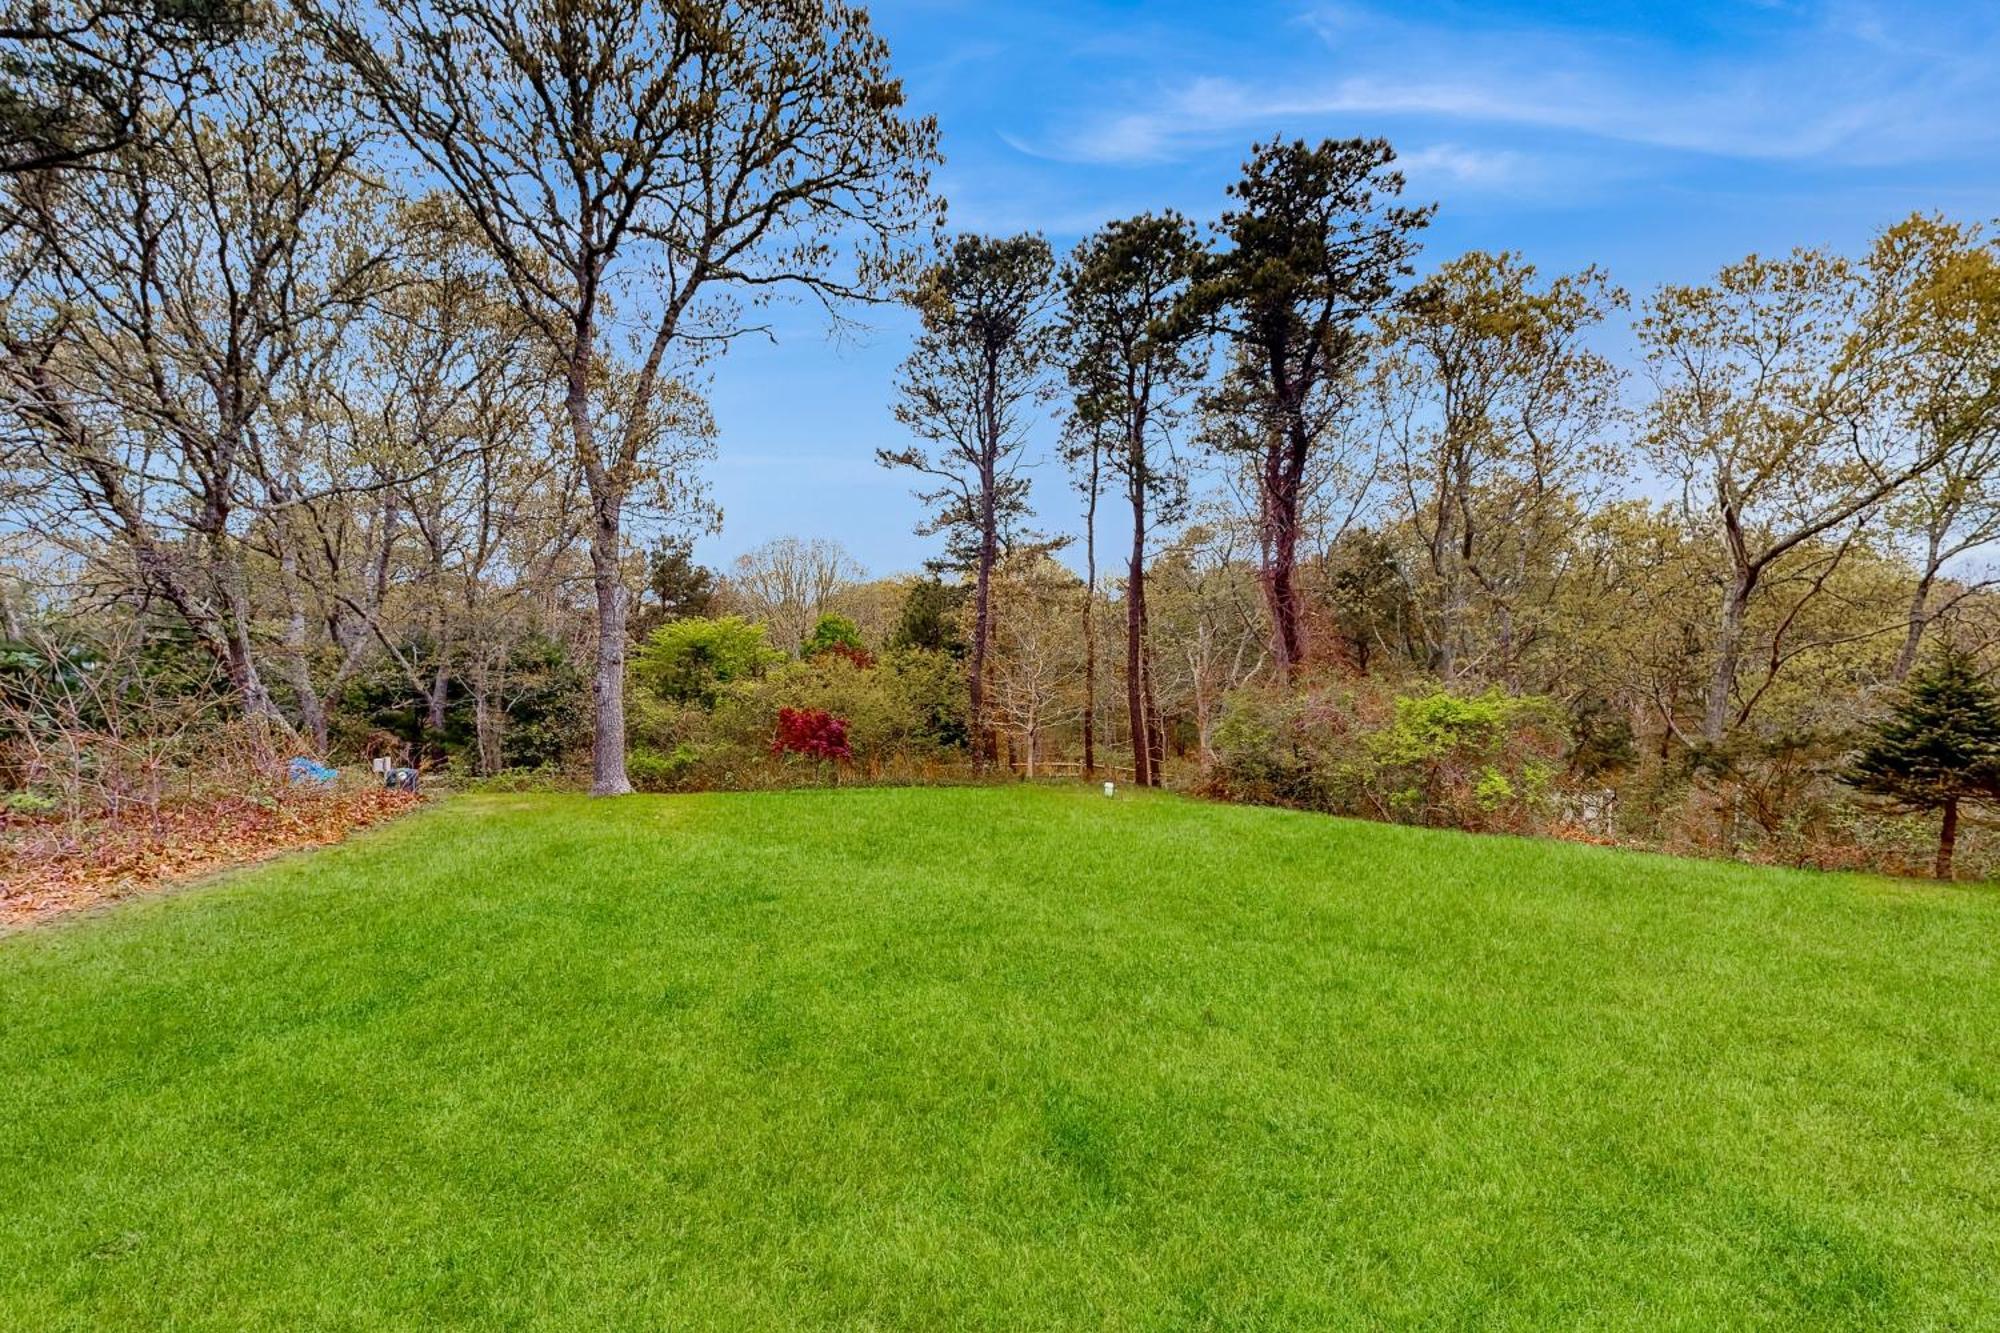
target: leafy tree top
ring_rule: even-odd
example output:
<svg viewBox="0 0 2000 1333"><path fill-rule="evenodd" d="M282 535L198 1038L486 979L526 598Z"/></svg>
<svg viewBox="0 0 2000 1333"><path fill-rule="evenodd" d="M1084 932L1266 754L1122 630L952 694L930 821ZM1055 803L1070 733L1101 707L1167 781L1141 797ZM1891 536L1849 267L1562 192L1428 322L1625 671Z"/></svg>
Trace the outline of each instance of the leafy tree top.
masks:
<svg viewBox="0 0 2000 1333"><path fill-rule="evenodd" d="M142 138L150 126L168 118L161 110L161 89L177 72L199 66L217 47L245 35L253 21L252 7L243 0L39 0L8 5L0 26L0 176L87 165Z"/></svg>
<svg viewBox="0 0 2000 1333"><path fill-rule="evenodd" d="M1233 377L1238 392L1286 425L1303 429L1313 394L1352 365L1362 341L1362 322L1392 301L1398 280L1411 274L1418 234L1429 222L1433 209L1399 204L1404 178L1393 169L1395 154L1385 140L1327 140L1318 145L1277 139L1256 145L1240 180L1228 188L1236 206L1223 214L1220 230L1224 247L1207 262L1207 274L1190 295L1189 310L1223 321L1244 354Z"/></svg>
<svg viewBox="0 0 2000 1333"><path fill-rule="evenodd" d="M800 659L811 659L826 655L839 656L862 670L874 665L874 656L868 649L858 626L850 618L829 612L820 617L812 633L803 644L800 651Z"/></svg>
<svg viewBox="0 0 2000 1333"><path fill-rule="evenodd" d="M1006 549L1028 516L1028 478L1023 471L1023 451L1033 416L1027 409L1051 391L1044 369L1052 360L1060 333L1051 315L1056 296L1053 253L1041 235L1025 234L1009 237L959 236L945 257L927 271L910 298L923 320L921 331L898 376L895 418L924 444L898 450L878 449L881 464L914 471L924 478L915 495L930 511L918 533L948 537L947 565L972 569L989 542Z"/></svg>

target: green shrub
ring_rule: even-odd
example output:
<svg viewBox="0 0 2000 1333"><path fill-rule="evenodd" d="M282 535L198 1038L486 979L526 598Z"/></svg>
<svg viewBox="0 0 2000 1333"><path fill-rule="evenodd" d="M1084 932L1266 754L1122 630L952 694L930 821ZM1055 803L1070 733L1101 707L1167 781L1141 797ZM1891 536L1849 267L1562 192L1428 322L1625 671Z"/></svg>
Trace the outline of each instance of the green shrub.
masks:
<svg viewBox="0 0 2000 1333"><path fill-rule="evenodd" d="M628 752L626 762L628 778L635 790L646 792L667 792L687 789L701 757L696 746L684 743L665 753L649 749L635 749Z"/></svg>
<svg viewBox="0 0 2000 1333"><path fill-rule="evenodd" d="M51 812L59 808L62 803L55 798L29 789L8 793L1 804L8 813L22 815L37 815Z"/></svg>
<svg viewBox="0 0 2000 1333"><path fill-rule="evenodd" d="M955 659L962 658L967 650L960 625L961 613L968 590L963 584L947 584L934 576L918 580L910 585L889 642L891 649L921 651Z"/></svg>
<svg viewBox="0 0 2000 1333"><path fill-rule="evenodd" d="M799 776L772 758L769 744L781 709L823 710L846 721L856 777L878 778L893 774L927 781L963 761L966 687L962 667L946 654L907 649L889 653L871 667L838 650L769 666L761 674L715 683L705 696L684 702L639 689L628 699L628 770L635 785L650 789L723 789L791 785Z"/></svg>
<svg viewBox="0 0 2000 1333"><path fill-rule="evenodd" d="M506 715L501 737L501 757L504 768L548 772L560 770L565 761L588 746L592 725L589 675L559 642L538 638L523 644L511 657L504 694ZM466 744L473 744L471 709L469 700L460 711Z"/></svg>
<svg viewBox="0 0 2000 1333"><path fill-rule="evenodd" d="M929 757L964 750L967 744L968 685L963 664L948 652L906 647L887 654L877 667L884 691L897 703L907 745Z"/></svg>
<svg viewBox="0 0 2000 1333"><path fill-rule="evenodd" d="M633 658L633 675L642 685L664 700L713 706L724 686L756 678L785 657L767 644L765 627L732 615L718 618L692 617L674 621L653 632Z"/></svg>
<svg viewBox="0 0 2000 1333"><path fill-rule="evenodd" d="M1543 810L1562 755L1564 736L1556 707L1541 697L1509 695L1495 688L1469 697L1438 688L1425 693L1396 698L1391 723L1367 738L1365 783L1384 814L1401 821L1471 829L1524 827Z"/></svg>
<svg viewBox="0 0 2000 1333"><path fill-rule="evenodd" d="M1525 828L1543 814L1563 753L1563 728L1550 701L1492 690L1468 697L1435 686L1397 697L1372 681L1245 687L1228 696L1214 735L1216 761L1210 782L1215 794L1231 799L1417 823L1470 828Z"/></svg>
<svg viewBox="0 0 2000 1333"><path fill-rule="evenodd" d="M1213 740L1217 761L1213 776L1216 794L1232 800L1315 809L1330 808L1324 781L1328 758L1320 752L1307 717L1311 702L1305 692L1265 687L1247 687L1233 692L1226 700Z"/></svg>
<svg viewBox="0 0 2000 1333"><path fill-rule="evenodd" d="M963 737L963 677L956 665L942 655L907 650L891 654L876 666L866 667L836 652L776 667L764 679L733 689L717 701L714 735L732 745L759 751L767 747L780 708L823 710L846 720L856 767L864 772L878 772L898 759L934 760Z"/></svg>

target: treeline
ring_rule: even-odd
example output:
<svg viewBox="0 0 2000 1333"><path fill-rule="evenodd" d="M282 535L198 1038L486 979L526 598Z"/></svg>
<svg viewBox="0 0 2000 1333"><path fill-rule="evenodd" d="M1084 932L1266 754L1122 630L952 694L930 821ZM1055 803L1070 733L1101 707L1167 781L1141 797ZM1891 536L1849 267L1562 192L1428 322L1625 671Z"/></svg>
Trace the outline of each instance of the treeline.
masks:
<svg viewBox="0 0 2000 1333"><path fill-rule="evenodd" d="M1062 255L1038 235L934 237L936 126L908 110L863 12L839 3L611 7L549 31L533 4L301 4L289 10L39 16L12 39L26 94L5 116L6 758L13 787L143 791L223 733L253 759L395 750L479 774L582 765L595 791L873 776L1085 772L1374 817L1580 836L1824 864L1913 866L1930 838L1928 790L1846 782L1872 725L1930 660L1978 664L1994 639L1987 554L2000 529L2000 248L1982 227L1921 214L1884 229L1862 252L1750 257L1699 283L1630 296L1598 269L1551 275L1514 253L1424 256L1431 206L1407 201L1390 146L1374 139L1258 144L1209 221L1160 212L1111 222ZM723 572L701 570L678 537L710 523L699 467L716 445L699 377L772 292L845 308L901 298L921 323L892 395L911 442L880 461L914 478L940 551L927 576L872 581L830 542L777 542ZM1034 524L1074 502L1083 538L1065 543ZM1029 480L1059 461L1074 491Z"/></svg>
<svg viewBox="0 0 2000 1333"><path fill-rule="evenodd" d="M1609 355L1634 301L1599 269L1547 275L1516 253L1468 253L1414 272L1429 208L1408 206L1386 142L1259 144L1213 226L1164 212L1112 222L1060 258L1038 236L961 237L917 290L924 327L898 384L897 415L929 446L882 453L884 464L918 472L947 556L969 585L969 734L1016 736L1031 765L1048 748L1097 769L1105 736L1141 784L1176 775L1225 795L1420 822L1538 830L1833 864L1914 864L1927 833L1904 816L2000 795L1984 740L1930 738L1950 777L1853 783L1850 757L1929 651L1963 666L1989 649L1995 617L1988 557L2000 527L2000 245L1986 229L1920 213L1885 229L1858 255L1807 249L1730 264L1705 283L1667 286L1640 299L1629 326L1639 353L1631 370ZM1080 582L1039 556L1053 545L1026 528L1030 428L1053 402L1084 522ZM1100 579L1103 505L1114 504L1130 543Z"/></svg>
<svg viewBox="0 0 2000 1333"><path fill-rule="evenodd" d="M786 292L841 308L889 298L907 284L938 207L927 189L936 127L909 112L863 9L843 3L627 4L556 13L530 0L104 7L53 3L11 9L0 56L13 83L0 117L0 390L3 394L10 744L17 782L131 786L102 770L127 736L192 735L226 719L250 765L302 749L350 752L388 744L400 711L424 740L463 728L482 772L545 756L559 728L550 694L582 675L594 790L626 791L624 697L630 597L645 560L633 533L699 529L711 522L698 467L715 446L700 367L758 321L757 306ZM158 768L154 743L134 740L130 768Z"/></svg>

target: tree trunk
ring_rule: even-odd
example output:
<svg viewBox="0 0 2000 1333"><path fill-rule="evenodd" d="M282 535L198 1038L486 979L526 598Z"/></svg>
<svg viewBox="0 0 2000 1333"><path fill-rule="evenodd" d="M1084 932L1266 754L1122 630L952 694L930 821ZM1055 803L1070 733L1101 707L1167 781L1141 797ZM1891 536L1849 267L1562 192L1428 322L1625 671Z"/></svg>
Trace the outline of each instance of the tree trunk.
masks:
<svg viewBox="0 0 2000 1333"><path fill-rule="evenodd" d="M298 552L303 542L297 530L298 513L288 510L273 527L273 534L282 547L279 564L280 584L288 609L285 645L301 722L318 756L325 759L329 744L328 706L313 680L309 656L308 625L305 602L300 589L301 578ZM289 468L285 475L283 498L295 501L301 488L296 475ZM338 681L329 682L329 693L338 686Z"/></svg>
<svg viewBox="0 0 2000 1333"><path fill-rule="evenodd" d="M998 370L989 354L980 418L981 442L979 508L979 547L976 568L974 640L969 662L968 709L975 768L983 773L990 767L995 753L987 722L985 671L991 631L991 577L998 555L997 470L1000 446L998 411Z"/></svg>
<svg viewBox="0 0 2000 1333"><path fill-rule="evenodd" d="M968 663L968 712L975 767L983 771L992 762L993 750L987 724L986 686L986 664L991 628L991 607L990 594L991 576L997 557L997 542L991 532L989 523L988 531L983 531L975 578L975 609L974 640Z"/></svg>
<svg viewBox="0 0 2000 1333"><path fill-rule="evenodd" d="M590 411L589 384L594 329L587 318L579 323L567 372L566 405L577 454L592 496L593 516L590 545L593 586L597 611L597 639L592 678L593 724L591 794L601 796L631 794L625 759L624 678L625 669L627 600L620 560L622 505L627 480L621 467L606 469L596 447Z"/></svg>
<svg viewBox="0 0 2000 1333"><path fill-rule="evenodd" d="M1262 482L1266 555L1263 581L1271 622L1273 660L1282 680L1293 681L1304 664L1305 648L1301 606L1295 582L1300 498L1307 444L1301 426L1273 439L1267 449Z"/></svg>
<svg viewBox="0 0 2000 1333"><path fill-rule="evenodd" d="M430 686L426 693L426 729L433 738L441 738L446 726L446 713L450 675L446 665L440 662L434 669Z"/></svg>
<svg viewBox="0 0 2000 1333"><path fill-rule="evenodd" d="M293 689L297 697L301 724L316 753L324 758L329 745L329 725L325 706L311 678L310 669L302 650L288 650L286 662Z"/></svg>
<svg viewBox="0 0 2000 1333"><path fill-rule="evenodd" d="M1150 767L1153 787L1163 786L1166 743L1164 719L1159 706L1156 690L1156 670L1150 642L1150 617L1141 626L1142 642L1141 663L1145 711L1149 727L1148 736Z"/></svg>
<svg viewBox="0 0 2000 1333"><path fill-rule="evenodd" d="M258 670L249 639L246 609L239 607L234 610L234 621L227 644L227 673L233 689L241 701L246 715L266 722L284 723Z"/></svg>
<svg viewBox="0 0 2000 1333"><path fill-rule="evenodd" d="M1151 727L1148 715L1144 662L1146 603L1144 553L1146 531L1142 465L1137 458L1133 459L1130 494L1133 517L1133 539L1129 558L1126 594L1126 676L1129 732L1133 754L1134 784L1141 787L1155 785L1151 759Z"/></svg>
<svg viewBox="0 0 2000 1333"><path fill-rule="evenodd" d="M472 674L471 687L474 709L474 727L479 771L482 776L492 776L501 770L500 736L491 702L490 672L485 654L475 655Z"/></svg>
<svg viewBox="0 0 2000 1333"><path fill-rule="evenodd" d="M1907 625L1905 637L1892 671L1892 680L1898 684L1905 682L1918 657L1922 639L1929 623L1928 602L1935 575L1935 570L1927 573L1919 580L1907 614Z"/></svg>
<svg viewBox="0 0 2000 1333"><path fill-rule="evenodd" d="M1516 652L1513 608L1507 600L1494 597L1497 625L1497 651L1499 656L1502 678L1511 690L1519 691L1519 676Z"/></svg>
<svg viewBox="0 0 2000 1333"><path fill-rule="evenodd" d="M1217 698L1222 691L1215 684L1215 662L1219 656L1210 628L1197 621L1195 646L1187 652L1198 761L1204 778L1212 776L1217 757L1213 742ZM1241 643L1235 666L1241 668ZM1224 676L1224 679L1240 679L1240 676Z"/></svg>
<svg viewBox="0 0 2000 1333"><path fill-rule="evenodd" d="M1283 679L1290 680L1296 678L1303 663L1304 647L1299 611L1299 599L1295 583L1296 543L1296 528L1288 521L1275 536L1272 560L1267 579L1267 598L1273 619L1272 644L1274 659Z"/></svg>
<svg viewBox="0 0 2000 1333"><path fill-rule="evenodd" d="M620 528L617 508L600 503L591 538L591 559L597 610L597 641L592 680L593 720L592 763L592 795L625 795L632 791L626 769L625 750L624 692L627 598L619 560Z"/></svg>
<svg viewBox="0 0 2000 1333"><path fill-rule="evenodd" d="M251 641L251 608L242 573L228 548L222 524L226 521L212 505L201 524L207 548L209 581L222 608L220 628L225 638L225 669L232 688L249 718L284 725L258 669Z"/></svg>
<svg viewBox="0 0 2000 1333"><path fill-rule="evenodd" d="M1949 880L1953 878L1953 862L1958 832L1959 804L1957 797L1950 797L1944 802L1939 844L1935 867L1935 877L1940 880Z"/></svg>
<svg viewBox="0 0 2000 1333"><path fill-rule="evenodd" d="M283 668L296 698L301 725L316 754L324 759L328 745L328 720L318 691L313 681L308 654L307 619L298 586L299 576L295 537L287 520L277 525L275 535L282 546L279 563L279 585L286 604L287 619L283 642Z"/></svg>
<svg viewBox="0 0 2000 1333"><path fill-rule="evenodd" d="M1434 664L1441 678L1447 681L1456 680L1459 669L1458 650L1463 619L1462 579L1454 561L1456 543L1455 518L1457 510L1450 493L1451 471L1448 462L1440 466L1437 482L1438 492L1434 531L1429 546L1432 570L1438 584L1438 619L1433 650Z"/></svg>
<svg viewBox="0 0 2000 1333"><path fill-rule="evenodd" d="M1724 595L1717 630L1716 655L1705 697L1701 735L1705 747L1720 747L1728 732L1730 695L1738 673L1747 608L1759 574L1759 567L1739 562ZM1724 856L1735 856L1741 793L1734 775L1723 769L1714 788L1719 849ZM1740 549L1741 541L1733 541L1731 549Z"/></svg>
<svg viewBox="0 0 2000 1333"><path fill-rule="evenodd" d="M1720 744L1727 730L1730 692L1735 682L1740 659L1745 616L1756 577L1752 570L1738 570L1725 594L1718 629L1715 661L1706 695L1702 733L1704 741L1711 745Z"/></svg>
<svg viewBox="0 0 2000 1333"><path fill-rule="evenodd" d="M1093 777L1096 771L1095 724L1097 694L1096 683L1097 655L1093 623L1096 579L1095 518L1099 493L1099 449L1094 440L1092 445L1086 514L1086 596L1083 603L1082 628L1085 650L1085 706L1082 719L1082 754L1085 779Z"/></svg>

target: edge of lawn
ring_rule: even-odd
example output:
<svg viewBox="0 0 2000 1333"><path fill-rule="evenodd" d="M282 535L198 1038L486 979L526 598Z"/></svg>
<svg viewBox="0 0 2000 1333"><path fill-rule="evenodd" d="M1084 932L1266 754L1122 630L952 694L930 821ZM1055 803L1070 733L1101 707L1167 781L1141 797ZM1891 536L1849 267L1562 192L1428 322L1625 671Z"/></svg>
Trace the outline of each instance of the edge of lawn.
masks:
<svg viewBox="0 0 2000 1333"><path fill-rule="evenodd" d="M796 799L861 799L888 793L931 792L957 799L968 793L1024 793L1089 802L1096 786L1058 781L1018 783L831 787L634 794L613 799L569 791L463 792L432 797L407 814L356 829L335 843L277 850L251 860L151 886L137 887L80 908L0 928L0 951L21 940L73 935L114 920L131 922L143 912L186 909L184 899L197 898L205 911L253 896L257 877L315 858L343 858L385 839L411 836L424 825L487 808L523 809L581 803L773 803ZM1219 801L1177 791L1121 791L1120 802L1176 804L1230 813L1227 817L1270 821L1305 831L1356 829L1409 844L1444 843L1467 847L1499 843L1556 859L1643 861L1731 879L1768 879L1773 890L1800 880L1825 890L1843 883L1874 896L1979 906L2000 901L2000 881L1938 881L1862 871L1816 869L1680 855L1649 849L1570 841L1554 837L1419 827L1294 809ZM1652 875L1640 891L1698 891L1703 887ZM243 890L224 895L214 890Z"/></svg>

